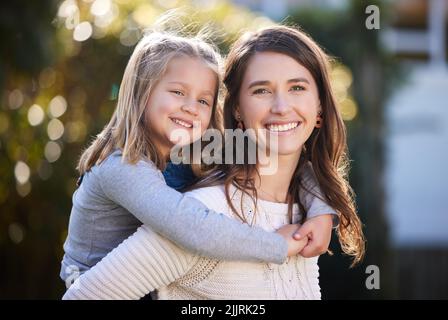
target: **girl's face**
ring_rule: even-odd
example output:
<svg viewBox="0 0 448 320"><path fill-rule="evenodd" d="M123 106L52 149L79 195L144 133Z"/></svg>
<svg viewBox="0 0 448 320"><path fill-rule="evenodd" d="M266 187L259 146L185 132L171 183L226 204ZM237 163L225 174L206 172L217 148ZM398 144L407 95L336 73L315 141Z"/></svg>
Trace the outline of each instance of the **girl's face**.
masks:
<svg viewBox="0 0 448 320"><path fill-rule="evenodd" d="M176 57L171 60L168 65L165 73L157 84L152 88L147 107L146 117L151 129L151 133L157 148L166 156L175 144L186 145L200 138L203 132L208 128L211 116L217 83L217 75L207 64L198 58L182 57Z"/></svg>
<svg viewBox="0 0 448 320"><path fill-rule="evenodd" d="M268 129L268 135L276 135L278 139L278 155L299 155L303 145L310 136L316 124L317 116L320 109L320 105L317 86L312 76L308 70L292 58L284 54L272 52L261 52L254 55L249 61L243 79L239 97L239 104L236 112L239 113L246 129L251 128L256 130L261 129Z"/></svg>

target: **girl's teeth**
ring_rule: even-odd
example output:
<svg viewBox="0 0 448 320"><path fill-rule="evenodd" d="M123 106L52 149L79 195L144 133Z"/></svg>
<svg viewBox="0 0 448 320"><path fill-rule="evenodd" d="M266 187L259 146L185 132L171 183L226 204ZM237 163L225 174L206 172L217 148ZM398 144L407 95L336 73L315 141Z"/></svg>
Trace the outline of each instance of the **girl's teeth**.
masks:
<svg viewBox="0 0 448 320"><path fill-rule="evenodd" d="M192 125L185 122L177 119L173 119L174 122L185 127L190 128L192 127Z"/></svg>

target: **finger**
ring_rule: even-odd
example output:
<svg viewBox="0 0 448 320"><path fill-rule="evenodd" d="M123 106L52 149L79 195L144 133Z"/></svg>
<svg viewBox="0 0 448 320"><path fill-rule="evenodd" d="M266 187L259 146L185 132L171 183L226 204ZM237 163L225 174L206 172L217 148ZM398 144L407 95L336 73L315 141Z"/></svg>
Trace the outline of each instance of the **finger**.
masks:
<svg viewBox="0 0 448 320"><path fill-rule="evenodd" d="M299 226L298 230L293 234L293 238L296 240L300 240L304 237L311 233L311 224L304 223L300 228Z"/></svg>
<svg viewBox="0 0 448 320"><path fill-rule="evenodd" d="M305 258L310 258L315 256L318 255L316 251L315 245L314 245L311 243L310 243L304 247L300 253L301 256Z"/></svg>

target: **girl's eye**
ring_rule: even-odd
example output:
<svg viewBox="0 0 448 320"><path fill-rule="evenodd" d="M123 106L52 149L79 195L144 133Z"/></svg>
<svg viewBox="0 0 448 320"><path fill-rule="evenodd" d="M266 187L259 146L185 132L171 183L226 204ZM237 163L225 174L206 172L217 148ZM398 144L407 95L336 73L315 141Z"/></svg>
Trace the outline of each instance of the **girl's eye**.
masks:
<svg viewBox="0 0 448 320"><path fill-rule="evenodd" d="M266 94L270 92L266 89L262 88L258 89L257 89L252 93L255 94Z"/></svg>
<svg viewBox="0 0 448 320"><path fill-rule="evenodd" d="M290 88L292 89L290 90L295 91L302 91L306 89L302 86L297 85Z"/></svg>
<svg viewBox="0 0 448 320"><path fill-rule="evenodd" d="M176 95L183 96L184 95L181 91L175 90L170 91Z"/></svg>
<svg viewBox="0 0 448 320"><path fill-rule="evenodd" d="M209 106L210 106L210 103L206 100L202 99L198 101L200 102L199 103Z"/></svg>

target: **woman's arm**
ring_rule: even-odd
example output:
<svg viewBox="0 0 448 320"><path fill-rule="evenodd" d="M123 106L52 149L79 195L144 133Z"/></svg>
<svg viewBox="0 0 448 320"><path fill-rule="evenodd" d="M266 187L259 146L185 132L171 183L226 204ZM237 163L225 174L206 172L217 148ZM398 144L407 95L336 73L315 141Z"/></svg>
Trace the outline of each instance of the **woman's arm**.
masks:
<svg viewBox="0 0 448 320"><path fill-rule="evenodd" d="M93 267L82 275L72 284L63 297L64 300L68 300L137 299L158 288L168 285L185 274L194 264L198 257L192 255L176 246L168 240L163 238L144 225Z"/></svg>
<svg viewBox="0 0 448 320"><path fill-rule="evenodd" d="M252 227L210 210L198 200L190 197L185 197L180 193L167 186L160 173L152 164L142 161L134 165L122 162L121 153L115 152L100 165L97 172L104 194L113 201L126 209L137 217L142 222L180 246L196 254L213 258L228 260L261 261L277 263L282 263L287 257L287 242L278 234L268 232L260 228Z"/></svg>

